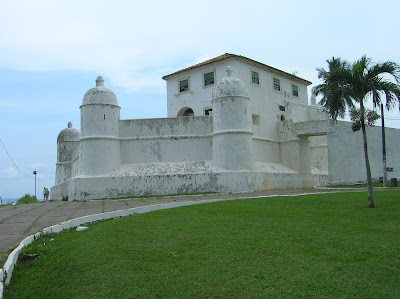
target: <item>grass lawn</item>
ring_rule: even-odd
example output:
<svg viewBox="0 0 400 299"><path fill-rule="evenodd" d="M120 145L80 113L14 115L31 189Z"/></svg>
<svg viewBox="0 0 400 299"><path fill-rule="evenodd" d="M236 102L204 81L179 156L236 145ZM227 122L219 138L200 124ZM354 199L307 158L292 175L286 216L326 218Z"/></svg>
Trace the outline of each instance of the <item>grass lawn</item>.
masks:
<svg viewBox="0 0 400 299"><path fill-rule="evenodd" d="M14 273L11 283L5 290L4 298L278 298L400 298L400 191L396 190L375 191L376 209L368 209L367 196L364 192L253 199L220 202L153 212L89 225L89 229L81 232L71 231L45 236L26 248Z"/></svg>
<svg viewBox="0 0 400 299"><path fill-rule="evenodd" d="M339 185L331 186L329 187L336 188L366 188L369 186L366 184L356 184L352 185ZM377 187L383 187L383 183L374 183L372 184L374 188ZM387 187L391 187L390 179L389 181L388 179L387 186Z"/></svg>

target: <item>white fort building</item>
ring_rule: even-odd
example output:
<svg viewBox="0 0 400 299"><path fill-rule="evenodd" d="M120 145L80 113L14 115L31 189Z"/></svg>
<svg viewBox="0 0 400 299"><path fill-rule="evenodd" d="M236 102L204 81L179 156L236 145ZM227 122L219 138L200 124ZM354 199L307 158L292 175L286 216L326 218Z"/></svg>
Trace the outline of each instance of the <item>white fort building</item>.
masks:
<svg viewBox="0 0 400 299"><path fill-rule="evenodd" d="M309 105L307 89L311 82L245 57L231 54L225 54L215 58L163 77L167 84L168 118L120 120L120 109L116 95L104 86L103 77L97 78L95 87L85 93L81 107L81 131L75 130L69 122L68 128L61 131L57 139L57 161L55 186L51 188L51 199L76 200L144 195L214 192L244 192L283 188L296 188L365 181L365 167L361 132L353 133L349 122L331 123L312 97ZM372 175L377 178L382 176L382 155L380 128L368 128L368 135ZM395 129L386 129L387 151L387 165L395 170L388 177L399 177L400 163L396 153L400 143L400 131Z"/></svg>

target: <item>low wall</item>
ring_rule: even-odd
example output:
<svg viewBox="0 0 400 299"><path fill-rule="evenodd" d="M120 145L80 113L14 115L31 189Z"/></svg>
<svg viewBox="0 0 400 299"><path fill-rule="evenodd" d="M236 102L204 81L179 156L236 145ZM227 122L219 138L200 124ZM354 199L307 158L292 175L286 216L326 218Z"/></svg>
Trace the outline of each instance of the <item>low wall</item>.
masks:
<svg viewBox="0 0 400 299"><path fill-rule="evenodd" d="M338 184L364 182L366 181L366 173L362 134L361 130L356 132L351 131L351 122L338 121L335 125L331 125L327 138L328 146L328 172L329 184L333 185ZM383 176L382 147L381 127L368 127L367 131L368 151L372 177L377 179ZM385 128L386 142L386 147L387 167L392 167L394 172L387 172L388 179L400 177L400 161L399 156L400 134L400 130L391 128Z"/></svg>
<svg viewBox="0 0 400 299"><path fill-rule="evenodd" d="M295 173L278 173L256 172L215 172L213 173L179 174L144 176L97 177L77 177L58 185L54 186L51 190L52 199L59 200L68 196L68 200L82 200L108 198L114 198L130 196L162 195L169 194L182 194L212 192L237 193L259 191L274 189L299 188L303 187L301 174Z"/></svg>
<svg viewBox="0 0 400 299"><path fill-rule="evenodd" d="M157 137L140 138L128 138L121 141L121 164L142 163L167 162L192 161L198 161L211 160L212 156L212 142L210 136L177 136L165 138L161 136Z"/></svg>
<svg viewBox="0 0 400 299"><path fill-rule="evenodd" d="M255 161L259 162L280 163L281 158L280 157L280 142L275 140L269 140L265 138L255 137L253 135L253 143L254 155Z"/></svg>
<svg viewBox="0 0 400 299"><path fill-rule="evenodd" d="M121 120L119 129L121 137L138 137L161 136L169 136L192 135L211 134L213 127L212 117L208 116L200 116L198 117L187 117L167 118L145 119Z"/></svg>
<svg viewBox="0 0 400 299"><path fill-rule="evenodd" d="M212 150L212 118L208 116L202 117L185 117L175 118L153 119L124 120L120 122L121 160L121 164L140 163L169 162L188 161L211 160Z"/></svg>
<svg viewBox="0 0 400 299"><path fill-rule="evenodd" d="M70 179L66 181L65 181L50 188L50 199L53 200L72 200L76 199L74 197L75 183L74 179Z"/></svg>

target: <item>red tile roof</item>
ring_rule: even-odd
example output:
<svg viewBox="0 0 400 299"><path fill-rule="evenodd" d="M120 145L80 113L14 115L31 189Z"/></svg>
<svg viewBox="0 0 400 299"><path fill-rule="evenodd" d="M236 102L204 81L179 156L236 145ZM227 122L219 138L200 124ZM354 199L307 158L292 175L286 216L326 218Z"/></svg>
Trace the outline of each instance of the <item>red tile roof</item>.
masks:
<svg viewBox="0 0 400 299"><path fill-rule="evenodd" d="M166 80L179 74L195 69L212 64L218 62L228 59L234 59L241 60L251 65L281 76L300 83L307 85L311 85L311 82L296 76L280 70L267 65L245 57L243 56L232 54L227 53L203 62L183 69L168 75L162 77L162 79Z"/></svg>

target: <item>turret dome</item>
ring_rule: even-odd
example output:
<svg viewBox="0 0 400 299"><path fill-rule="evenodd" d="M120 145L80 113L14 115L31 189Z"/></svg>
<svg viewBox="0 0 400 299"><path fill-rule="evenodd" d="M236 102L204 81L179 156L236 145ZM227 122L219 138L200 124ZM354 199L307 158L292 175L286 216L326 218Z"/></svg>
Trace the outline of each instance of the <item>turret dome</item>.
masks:
<svg viewBox="0 0 400 299"><path fill-rule="evenodd" d="M62 130L59 134L57 138L57 142L73 141L77 141L79 140L81 136L79 131L73 128L72 129L72 124L70 121L67 128Z"/></svg>
<svg viewBox="0 0 400 299"><path fill-rule="evenodd" d="M102 77L98 76L96 80L96 87L92 88L86 92L83 98L82 105L101 104L113 105L118 106L118 103L117 98L113 91L104 87L104 81Z"/></svg>
<svg viewBox="0 0 400 299"><path fill-rule="evenodd" d="M246 85L243 81L238 78L232 77L231 76L232 69L228 66L226 71L227 75L228 76L224 78L218 82L217 83L213 89L212 94L213 99L221 97L234 96L239 96L248 97L248 94Z"/></svg>

